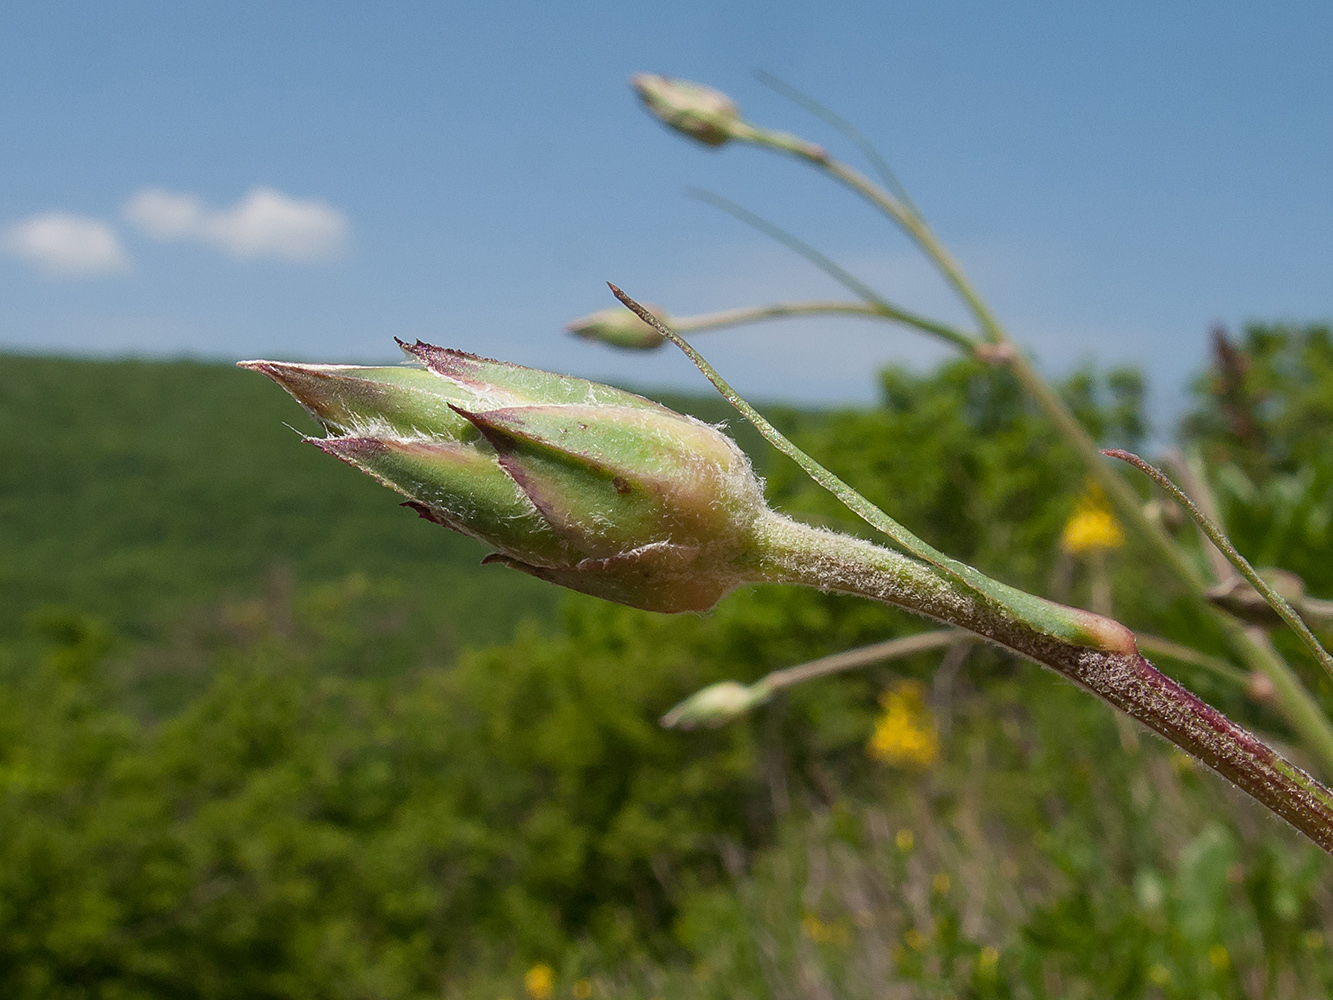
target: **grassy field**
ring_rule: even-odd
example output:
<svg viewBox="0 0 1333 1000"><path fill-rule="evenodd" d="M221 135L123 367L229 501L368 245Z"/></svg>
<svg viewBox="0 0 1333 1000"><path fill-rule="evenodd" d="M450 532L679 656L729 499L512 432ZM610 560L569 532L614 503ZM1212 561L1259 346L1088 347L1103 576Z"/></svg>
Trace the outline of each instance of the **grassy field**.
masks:
<svg viewBox="0 0 1333 1000"><path fill-rule="evenodd" d="M448 622L462 643L505 639L518 617L550 613L552 593L534 582L479 567L478 545L396 510L392 493L300 442L296 432L316 433L312 420L268 381L225 365L184 362L94 361L0 356L0 632L13 634L31 611L45 605L69 606L105 617L117 632L148 639L193 605L215 600L224 593L252 591L277 575L304 582L338 577L352 570L398 580L434 617Z"/></svg>
<svg viewBox="0 0 1333 1000"><path fill-rule="evenodd" d="M484 550L475 543L394 509L395 495L298 440L298 433L318 433L315 425L296 404L265 379L227 365L189 362L101 361L0 355L0 635L13 638L32 611L51 605L104 617L117 634L147 640L194 606L275 587L337 579L353 572L396 583L413 609L413 619L449 633L458 645L504 641L524 617L550 618L557 592L517 573L478 565ZM672 399L671 403L716 421L731 413L719 399Z"/></svg>
<svg viewBox="0 0 1333 1000"><path fill-rule="evenodd" d="M299 441L309 419L267 380L223 365L0 356L0 995L24 998L578 998L1171 998L1304 1000L1333 990L1333 898L1327 857L1242 796L1054 675L989 648L922 655L793 688L760 711L714 732L663 731L656 719L682 696L723 678L747 681L810 658L930 626L865 601L777 587L741 589L708 615L655 616L548 588L520 574L478 564L482 548L395 507L395 495ZM1091 562L1062 549L1062 531L1087 488L1084 472L1002 371L961 361L931 373L885 372L881 407L835 413L776 412L803 445L929 540L1007 580L1086 607L1098 586L1116 614L1135 627L1220 651L1132 541ZM1333 352L1327 330L1253 332L1250 401L1201 389L1192 435L1213 464L1220 507L1243 550L1300 571L1316 596L1332 596L1333 467L1328 461ZM1133 445L1144 433L1136 377L1078 375L1062 388L1099 440ZM1173 663L1177 677L1237 718L1290 746L1280 718L1240 680ZM812 522L855 529L846 512L782 461L766 469L774 502ZM884 758L871 744L929 732L912 755ZM1275 636L1320 696L1333 695L1288 637ZM730 416L720 400L666 400L710 421ZM1253 441L1232 434L1234 407L1256 403Z"/></svg>

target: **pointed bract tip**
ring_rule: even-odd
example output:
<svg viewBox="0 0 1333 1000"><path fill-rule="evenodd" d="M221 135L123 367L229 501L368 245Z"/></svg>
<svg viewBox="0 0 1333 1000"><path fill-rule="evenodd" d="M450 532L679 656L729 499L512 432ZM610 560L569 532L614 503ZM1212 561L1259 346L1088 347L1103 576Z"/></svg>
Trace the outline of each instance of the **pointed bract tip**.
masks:
<svg viewBox="0 0 1333 1000"><path fill-rule="evenodd" d="M387 449L387 445L379 439L368 437L332 437L324 438L306 437L304 440L328 454L354 465L370 457L384 453Z"/></svg>
<svg viewBox="0 0 1333 1000"><path fill-rule="evenodd" d="M304 365L297 363L261 360L239 361L236 366L264 375L279 385L305 407L317 410L320 400L316 399L315 387L322 382L327 381L327 372L320 370L329 366Z"/></svg>
<svg viewBox="0 0 1333 1000"><path fill-rule="evenodd" d="M280 372L290 367L290 363L261 360L244 360L236 363L236 367L257 372L276 381L281 381Z"/></svg>

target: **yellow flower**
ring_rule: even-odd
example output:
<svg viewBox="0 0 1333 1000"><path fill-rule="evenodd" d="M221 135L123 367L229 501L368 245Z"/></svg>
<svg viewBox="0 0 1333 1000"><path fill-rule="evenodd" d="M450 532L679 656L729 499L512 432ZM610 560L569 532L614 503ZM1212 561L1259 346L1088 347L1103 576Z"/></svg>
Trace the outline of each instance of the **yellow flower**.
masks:
<svg viewBox="0 0 1333 1000"><path fill-rule="evenodd" d="M592 994L593 990L592 983L586 979L580 979L574 983L572 990L573 996L578 1000L587 1000Z"/></svg>
<svg viewBox="0 0 1333 1000"><path fill-rule="evenodd" d="M904 681L885 691L880 700L884 712L877 722L866 751L872 758L900 767L929 768L939 756L939 743L933 720L924 702L924 691L918 682Z"/></svg>
<svg viewBox="0 0 1333 1000"><path fill-rule="evenodd" d="M1230 957L1227 948L1220 944L1214 944L1209 951L1209 960L1214 969L1221 971L1226 969L1230 963Z"/></svg>
<svg viewBox="0 0 1333 1000"><path fill-rule="evenodd" d="M1074 512L1064 527L1061 543L1063 550L1071 554L1081 554L1118 548L1124 544L1123 532L1100 488L1091 483L1076 505Z"/></svg>
<svg viewBox="0 0 1333 1000"><path fill-rule="evenodd" d="M907 828L903 828L898 830L895 836L895 845L900 852L906 854L911 852L914 847L914 834L912 830Z"/></svg>
<svg viewBox="0 0 1333 1000"><path fill-rule="evenodd" d="M528 970L524 976L524 987L531 1000L550 1000L554 992L554 971L550 966L544 963L539 963Z"/></svg>
<svg viewBox="0 0 1333 1000"><path fill-rule="evenodd" d="M849 934L849 930L845 922L841 920L830 923L826 923L813 914L807 913L802 918L801 924L803 936L817 943L823 943L846 944Z"/></svg>

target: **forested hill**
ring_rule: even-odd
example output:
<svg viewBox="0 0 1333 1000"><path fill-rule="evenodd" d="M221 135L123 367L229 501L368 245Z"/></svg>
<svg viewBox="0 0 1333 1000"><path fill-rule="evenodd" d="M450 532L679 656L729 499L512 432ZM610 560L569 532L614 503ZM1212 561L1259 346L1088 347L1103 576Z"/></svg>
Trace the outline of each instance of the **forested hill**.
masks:
<svg viewBox="0 0 1333 1000"><path fill-rule="evenodd" d="M559 599L557 592L519 574L478 564L483 551L476 543L396 510L394 494L299 441L296 432L313 433L316 427L296 404L267 380L225 364L183 361L97 360L0 355L0 639L16 635L33 611L54 606L104 618L115 632L129 638L153 636L191 607L293 581L303 584L357 574L371 581L388 581L461 644L504 640L523 616L549 616ZM712 421L734 416L722 400L666 400ZM747 449L755 453L756 437L742 433Z"/></svg>

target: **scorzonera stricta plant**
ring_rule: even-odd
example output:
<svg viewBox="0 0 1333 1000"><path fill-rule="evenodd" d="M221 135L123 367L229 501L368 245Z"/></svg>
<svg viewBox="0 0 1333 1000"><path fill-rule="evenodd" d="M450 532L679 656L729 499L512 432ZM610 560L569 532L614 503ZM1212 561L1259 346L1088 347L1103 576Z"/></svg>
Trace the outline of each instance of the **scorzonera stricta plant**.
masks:
<svg viewBox="0 0 1333 1000"><path fill-rule="evenodd" d="M906 231L938 267L974 315L976 331L959 329L898 307L795 238L757 217L749 218L838 278L858 296L855 301L783 303L675 320L661 307L646 308L612 286L624 308L600 311L570 325L573 333L623 348L648 349L673 341L764 436L888 540L888 547L801 523L769 508L745 455L721 430L620 389L419 343L404 346L411 364L392 368L244 361L288 390L326 429L316 445L398 491L422 517L480 540L496 562L584 593L654 612L706 611L740 585L771 582L848 593L906 609L947 625L946 640L973 635L1056 670L1188 751L1333 853L1333 793L1259 739L1195 697L1145 659L1133 631L1108 617L1055 603L1005 585L931 547L774 430L680 335L680 330L702 330L784 315L857 314L915 328L1011 371L1084 459L1122 520L1151 543L1245 666L1269 679L1279 706L1312 754L1333 768L1333 729L1288 663L1237 620L1204 600L1220 580L1207 578L1155 521L1145 516L1138 496L1015 345L887 170L885 190L807 141L748 123L732 100L703 86L643 75L633 81L648 109L673 129L713 148L739 141L798 157L856 191ZM670 725L720 724L765 701L777 686L814 675L797 671L753 686L727 682L700 692L667 714ZM1263 599L1276 598L1218 532L1214 536ZM1281 620L1300 628L1300 614L1276 597ZM1303 635L1315 657L1333 664L1307 627ZM1217 528L1191 504L1205 530Z"/></svg>

